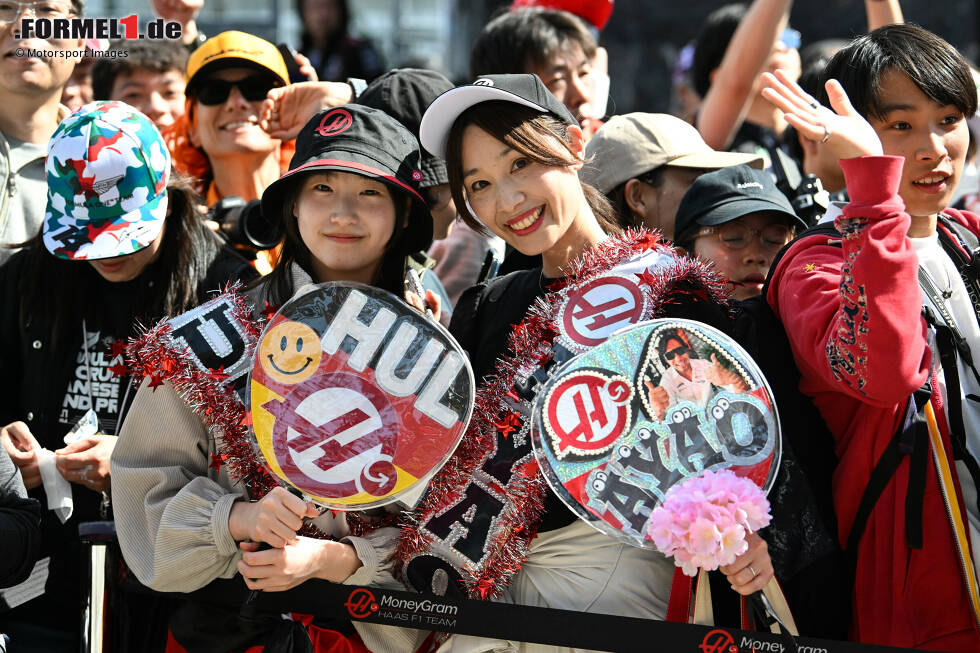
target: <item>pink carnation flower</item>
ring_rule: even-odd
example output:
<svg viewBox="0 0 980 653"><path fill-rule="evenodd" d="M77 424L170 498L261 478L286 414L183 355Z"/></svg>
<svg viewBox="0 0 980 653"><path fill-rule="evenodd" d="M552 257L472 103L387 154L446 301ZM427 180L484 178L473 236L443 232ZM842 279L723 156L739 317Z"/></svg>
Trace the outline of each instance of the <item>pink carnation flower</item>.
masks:
<svg viewBox="0 0 980 653"><path fill-rule="evenodd" d="M699 567L710 571L731 563L748 548L746 538L748 534L768 525L771 520L769 504L762 490L749 479L740 477L727 469L716 472L706 471L700 476L687 479L670 488L662 504L653 511L648 525L647 536L663 554L674 557L675 563L687 576L695 576Z"/></svg>

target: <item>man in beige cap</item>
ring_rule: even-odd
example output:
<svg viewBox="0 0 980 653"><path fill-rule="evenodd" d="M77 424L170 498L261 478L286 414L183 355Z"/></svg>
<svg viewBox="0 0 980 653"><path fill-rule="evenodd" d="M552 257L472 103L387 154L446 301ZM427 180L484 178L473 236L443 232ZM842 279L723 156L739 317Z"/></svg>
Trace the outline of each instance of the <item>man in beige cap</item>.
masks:
<svg viewBox="0 0 980 653"><path fill-rule="evenodd" d="M598 130L586 148L586 164L579 175L583 181L595 187L610 199L618 213L623 227L641 226L660 230L666 238L673 239L675 216L682 197L697 177L706 172L743 164L762 169L764 158L755 154L715 151L706 144L693 126L669 114L631 113L613 117Z"/></svg>

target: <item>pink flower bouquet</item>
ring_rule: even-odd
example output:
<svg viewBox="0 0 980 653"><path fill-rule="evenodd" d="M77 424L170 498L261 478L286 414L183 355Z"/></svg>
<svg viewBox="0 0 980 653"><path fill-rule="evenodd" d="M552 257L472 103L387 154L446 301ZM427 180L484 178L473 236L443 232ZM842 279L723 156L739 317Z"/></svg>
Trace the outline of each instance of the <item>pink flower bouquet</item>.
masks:
<svg viewBox="0 0 980 653"><path fill-rule="evenodd" d="M669 489L662 504L652 512L647 535L662 553L675 558L675 563L688 576L695 576L699 567L709 571L731 563L748 548L745 536L771 523L770 506L763 491L753 481L738 476L729 469L714 472L708 470L700 476L687 479Z"/></svg>

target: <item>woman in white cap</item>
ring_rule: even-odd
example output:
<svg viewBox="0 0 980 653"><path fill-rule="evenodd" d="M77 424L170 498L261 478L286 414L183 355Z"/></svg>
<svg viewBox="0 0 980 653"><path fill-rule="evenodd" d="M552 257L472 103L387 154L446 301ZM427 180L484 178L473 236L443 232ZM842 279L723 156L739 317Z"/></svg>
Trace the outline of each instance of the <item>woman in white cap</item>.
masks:
<svg viewBox="0 0 980 653"><path fill-rule="evenodd" d="M563 353L555 343L561 320L541 325L541 311L559 287L574 287L580 278L610 270L636 284L660 274L665 285L650 297L659 306L638 319L661 313L669 303L669 314L722 324L726 319L720 283L696 264L678 257L651 234L643 232L620 234L612 208L597 190L580 182L577 171L583 166L584 138L575 120L534 75L489 75L441 95L426 111L419 130L424 147L447 162L451 190L462 217L476 229L489 230L526 256L541 255L542 267L508 275L465 291L454 312L450 330L468 352L479 387L473 422L455 457L431 483L441 491L429 493L417 509L417 520L405 524L399 554L404 574L417 590L503 600L520 604L664 619L674 566L659 553L627 546L579 521L526 465L531 453L526 423L534 400L535 375ZM725 570L734 588L746 594L763 587L773 574L764 541L755 536L749 551ZM452 651L555 650L457 635L443 646ZM673 284L683 278L696 293L686 293ZM485 489L503 485L500 492Z"/></svg>

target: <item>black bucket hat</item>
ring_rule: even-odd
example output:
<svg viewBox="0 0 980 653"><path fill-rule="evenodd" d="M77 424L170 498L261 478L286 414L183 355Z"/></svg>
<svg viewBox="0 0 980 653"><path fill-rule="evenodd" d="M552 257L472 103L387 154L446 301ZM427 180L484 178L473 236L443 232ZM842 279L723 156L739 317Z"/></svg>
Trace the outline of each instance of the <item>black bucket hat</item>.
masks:
<svg viewBox="0 0 980 653"><path fill-rule="evenodd" d="M420 149L417 139L397 120L380 110L357 104L350 104L318 112L302 129L296 139L296 150L287 172L264 190L261 200L262 211L265 216L277 216L281 214L285 191L291 178L301 174L319 171L336 171L353 173L378 179L391 187L408 195L411 200L409 221L404 238L406 252L425 251L431 245L433 224L429 210L420 192L420 183L422 179Z"/></svg>
<svg viewBox="0 0 980 653"><path fill-rule="evenodd" d="M439 96L454 87L451 81L438 72L422 69L405 68L391 70L374 80L358 97L355 102L384 111L395 118L418 138L423 114L428 106ZM426 188L449 183L445 161L423 150L421 168L423 176L420 186Z"/></svg>

